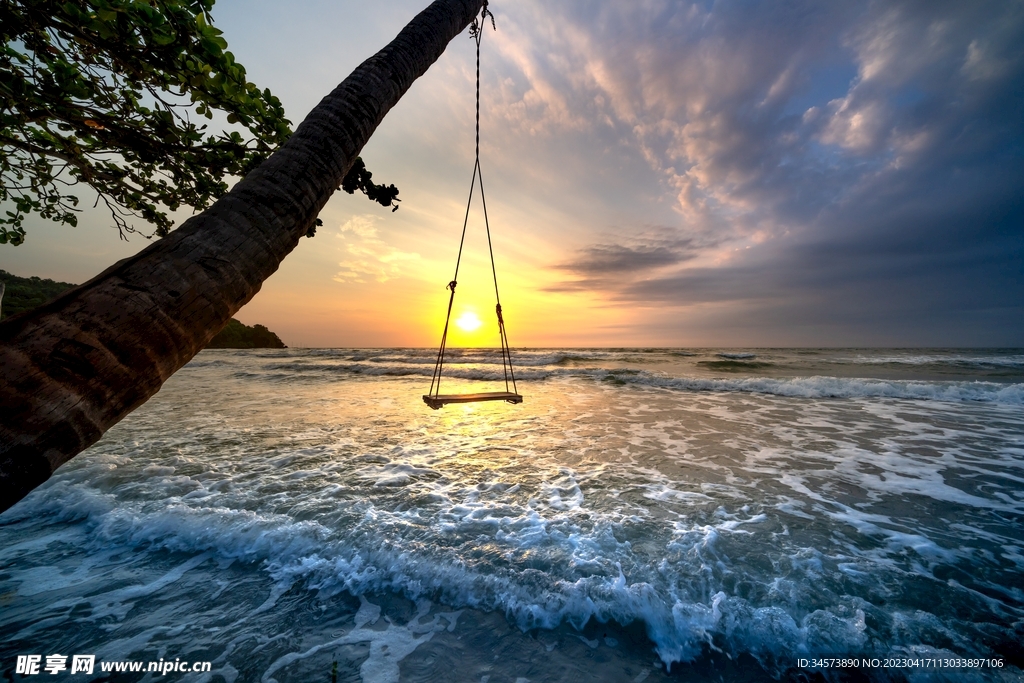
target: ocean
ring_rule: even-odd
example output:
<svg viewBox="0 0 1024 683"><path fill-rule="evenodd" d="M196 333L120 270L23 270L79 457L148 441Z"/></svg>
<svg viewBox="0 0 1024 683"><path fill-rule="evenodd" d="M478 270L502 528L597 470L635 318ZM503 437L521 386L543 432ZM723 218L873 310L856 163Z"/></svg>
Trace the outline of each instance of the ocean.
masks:
<svg viewBox="0 0 1024 683"><path fill-rule="evenodd" d="M432 410L422 402L436 358L430 349L300 349L202 352L145 404L0 518L0 677L6 680L352 681L469 681L482 683L830 680L1021 681L1024 659L1024 350L892 349L628 349L513 349L521 405L479 402ZM492 350L460 350L449 355L442 392L504 390L499 356ZM67 672L28 674L29 655L67 657ZM102 671L116 662L174 664L171 673ZM73 655L94 655L93 674L69 673ZM198 661L209 671L180 671Z"/></svg>

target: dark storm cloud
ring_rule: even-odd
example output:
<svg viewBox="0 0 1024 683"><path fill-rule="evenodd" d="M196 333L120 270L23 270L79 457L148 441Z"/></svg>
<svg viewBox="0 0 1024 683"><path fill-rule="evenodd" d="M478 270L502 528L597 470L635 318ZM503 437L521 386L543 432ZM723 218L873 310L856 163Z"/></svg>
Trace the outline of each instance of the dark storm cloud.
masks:
<svg viewBox="0 0 1024 683"><path fill-rule="evenodd" d="M584 277L566 287L591 286L618 300L657 305L757 301L769 322L774 308L812 319L848 317L876 325L914 318L929 310L936 322L948 311L1003 311L987 318L1005 342L1024 343L1022 264L1024 249L1024 2L688 3L642 0L635 3L584 3L563 7L569 64L548 63L538 48L533 71L559 86L570 111L593 110L632 137L675 196L681 217L676 238L697 240L703 247L677 253L638 246L626 239L583 247L572 262L558 266Z"/></svg>
<svg viewBox="0 0 1024 683"><path fill-rule="evenodd" d="M570 263L560 265L559 268L586 275L613 275L625 273L634 273L648 269L677 264L693 256L679 249L660 246L645 246L633 247L611 244L593 246L580 251L578 259Z"/></svg>
<svg viewBox="0 0 1024 683"><path fill-rule="evenodd" d="M693 258L697 252L693 240L666 236L671 230L663 228L655 232L662 236L639 235L631 239L628 244L606 243L580 249L569 262L556 265L556 269L568 272L579 278L544 289L553 292L616 288L664 268L679 265Z"/></svg>

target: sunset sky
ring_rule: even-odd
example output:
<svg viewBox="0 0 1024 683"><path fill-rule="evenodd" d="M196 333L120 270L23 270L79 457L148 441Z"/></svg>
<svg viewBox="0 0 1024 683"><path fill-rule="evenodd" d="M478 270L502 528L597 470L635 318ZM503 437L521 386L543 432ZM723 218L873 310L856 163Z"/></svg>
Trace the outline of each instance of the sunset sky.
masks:
<svg viewBox="0 0 1024 683"><path fill-rule="evenodd" d="M487 30L483 43L482 162L503 306L512 346L1024 346L1024 2L673 2L668 0L492 1L498 31ZM360 197L338 193L321 214L325 227L300 245L237 318L267 325L290 346L433 346L439 338L473 164L473 42L464 33L386 118L362 154L376 181L399 185L401 208L395 214ZM385 45L428 0L394 0L390 2L217 0L212 16L252 81L279 96L294 125L361 61ZM0 246L0 269L79 283L149 243L138 237L125 245L100 210L85 213L77 230L32 219L24 247ZM494 296L480 212L472 213L453 318L473 310L486 324L450 343L495 345Z"/></svg>

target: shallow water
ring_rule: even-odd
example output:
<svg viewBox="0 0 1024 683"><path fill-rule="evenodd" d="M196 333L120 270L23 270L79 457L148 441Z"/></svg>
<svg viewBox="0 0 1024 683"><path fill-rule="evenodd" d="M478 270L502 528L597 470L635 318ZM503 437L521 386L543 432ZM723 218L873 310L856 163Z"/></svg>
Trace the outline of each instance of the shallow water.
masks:
<svg viewBox="0 0 1024 683"><path fill-rule="evenodd" d="M172 378L161 392L0 519L0 667L12 669L19 654L90 653L99 660L201 660L213 663L208 674L168 674L181 680L242 681L331 680L374 681L769 680L811 673L797 661L814 655L995 658L1003 668L861 670L876 680L1022 680L1024 625L1024 352L1017 350L815 350L615 349L518 351L515 356L522 405L465 404L432 411L421 402L435 361L433 350L205 351ZM501 367L489 351L462 351L450 359L443 391L502 389Z"/></svg>

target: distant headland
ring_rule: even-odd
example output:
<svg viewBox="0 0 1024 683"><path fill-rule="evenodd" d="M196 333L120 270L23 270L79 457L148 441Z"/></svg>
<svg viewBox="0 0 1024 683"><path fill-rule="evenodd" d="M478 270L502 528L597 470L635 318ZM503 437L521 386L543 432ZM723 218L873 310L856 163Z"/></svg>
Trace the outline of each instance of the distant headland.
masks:
<svg viewBox="0 0 1024 683"><path fill-rule="evenodd" d="M233 318L228 323L211 341L206 348L213 349L242 349L265 348L287 348L276 334L263 325L258 324L248 326Z"/></svg>
<svg viewBox="0 0 1024 683"><path fill-rule="evenodd" d="M76 285L37 277L23 278L0 269L0 320L30 310L47 302ZM228 323L211 341L207 348L220 349L287 348L276 334L263 325L248 326L235 319L231 319Z"/></svg>

